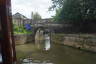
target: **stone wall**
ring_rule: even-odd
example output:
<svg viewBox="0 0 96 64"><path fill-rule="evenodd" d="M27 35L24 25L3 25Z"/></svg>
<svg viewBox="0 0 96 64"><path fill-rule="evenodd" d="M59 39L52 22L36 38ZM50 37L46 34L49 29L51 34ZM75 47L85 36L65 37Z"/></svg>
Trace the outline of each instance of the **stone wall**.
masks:
<svg viewBox="0 0 96 64"><path fill-rule="evenodd" d="M96 35L92 34L64 34L66 35L62 34L58 34L56 35L57 34L53 35L53 42L63 44L65 45L74 47L86 50L96 52Z"/></svg>
<svg viewBox="0 0 96 64"><path fill-rule="evenodd" d="M30 43L34 42L34 36L30 34L16 34L15 36L14 34L14 39L16 44L21 44Z"/></svg>

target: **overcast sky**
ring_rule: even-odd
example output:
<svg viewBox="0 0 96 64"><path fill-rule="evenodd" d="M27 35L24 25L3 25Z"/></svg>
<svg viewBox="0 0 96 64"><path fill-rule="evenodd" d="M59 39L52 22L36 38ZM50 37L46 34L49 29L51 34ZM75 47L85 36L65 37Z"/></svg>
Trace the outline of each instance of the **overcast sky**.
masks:
<svg viewBox="0 0 96 64"><path fill-rule="evenodd" d="M15 14L17 12L19 12L29 18L31 18L31 12L33 11L34 12L38 12L42 17L43 18L49 18L55 14L54 10L53 12L49 12L48 10L49 6L53 5L52 4L51 0L12 0L12 13Z"/></svg>

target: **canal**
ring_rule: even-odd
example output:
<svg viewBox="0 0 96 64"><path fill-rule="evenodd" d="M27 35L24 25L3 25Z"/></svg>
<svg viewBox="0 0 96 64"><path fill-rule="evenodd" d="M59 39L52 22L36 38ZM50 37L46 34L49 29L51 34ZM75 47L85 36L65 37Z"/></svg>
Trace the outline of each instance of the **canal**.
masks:
<svg viewBox="0 0 96 64"><path fill-rule="evenodd" d="M21 63L24 64L96 64L96 54L94 53L81 50L66 46L58 44L57 44L52 43L47 45L50 45L50 49L49 50L45 50L43 47L44 44L40 44L41 47L39 49L34 45L36 44L28 44L20 45L16 45L17 57L18 61L19 59ZM27 62L26 58L27 60L29 57L32 61L29 63L27 63ZM26 61L25 62L25 63L22 62Z"/></svg>

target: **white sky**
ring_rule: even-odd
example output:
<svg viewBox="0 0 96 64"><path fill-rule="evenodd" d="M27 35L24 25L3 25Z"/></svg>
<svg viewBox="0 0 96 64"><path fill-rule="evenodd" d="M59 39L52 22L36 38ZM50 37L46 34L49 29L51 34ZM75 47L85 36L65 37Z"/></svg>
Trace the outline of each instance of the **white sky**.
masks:
<svg viewBox="0 0 96 64"><path fill-rule="evenodd" d="M43 18L49 18L55 14L55 11L51 12L48 11L48 9L52 4L51 0L12 0L12 14L16 14L14 13L18 12L24 15L29 18L31 18L31 12L33 11L34 12L38 12L42 17Z"/></svg>

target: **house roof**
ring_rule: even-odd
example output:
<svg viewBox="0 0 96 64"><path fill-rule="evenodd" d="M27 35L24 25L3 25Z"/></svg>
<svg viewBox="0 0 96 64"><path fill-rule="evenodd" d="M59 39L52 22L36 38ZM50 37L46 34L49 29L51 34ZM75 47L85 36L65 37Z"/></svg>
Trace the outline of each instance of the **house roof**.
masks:
<svg viewBox="0 0 96 64"><path fill-rule="evenodd" d="M25 19L29 19L27 17L17 12L17 13L12 16L13 18L18 19L18 18Z"/></svg>

